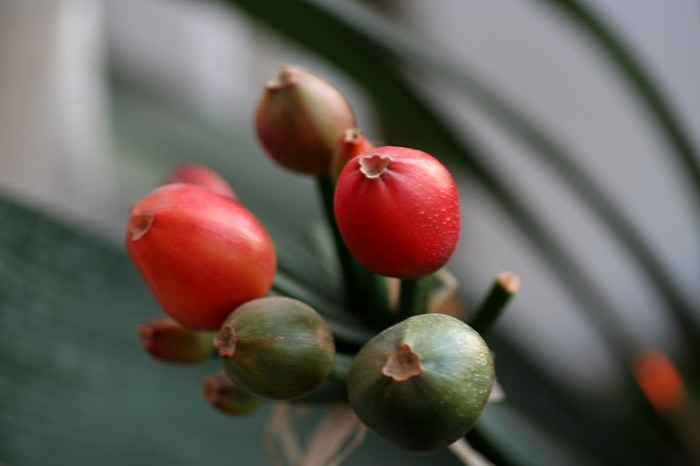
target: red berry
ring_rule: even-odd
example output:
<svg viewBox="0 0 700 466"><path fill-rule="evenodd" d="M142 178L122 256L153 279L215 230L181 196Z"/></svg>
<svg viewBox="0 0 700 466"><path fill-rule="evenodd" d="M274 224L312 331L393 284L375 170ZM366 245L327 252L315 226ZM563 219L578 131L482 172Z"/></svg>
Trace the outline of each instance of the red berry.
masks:
<svg viewBox="0 0 700 466"><path fill-rule="evenodd" d="M451 175L441 163L431 156L418 150L398 147L381 147L369 151L349 161L338 178L335 196L335 216L343 239L354 256L368 268L378 274L401 278L415 278L435 272L445 264L455 250L459 238L460 222L458 195Z"/></svg>
<svg viewBox="0 0 700 466"><path fill-rule="evenodd" d="M131 212L126 234L127 248L132 260L162 307L170 316L184 326L197 330L216 330L234 309L247 301L265 296L270 289L276 268L276 258L273 244L267 232L255 216L237 201L200 186L178 183L163 186L153 191L136 204Z"/></svg>
<svg viewBox="0 0 700 466"><path fill-rule="evenodd" d="M231 187L221 175L215 171L203 165L197 164L183 163L178 165L163 179L163 184L178 183L182 183L193 184L205 187L220 194L236 199L236 195Z"/></svg>
<svg viewBox="0 0 700 466"><path fill-rule="evenodd" d="M351 159L368 151L374 148L374 144L364 136L362 132L356 128L349 128L344 131L340 139L334 154L331 166L331 176L335 181L344 167Z"/></svg>

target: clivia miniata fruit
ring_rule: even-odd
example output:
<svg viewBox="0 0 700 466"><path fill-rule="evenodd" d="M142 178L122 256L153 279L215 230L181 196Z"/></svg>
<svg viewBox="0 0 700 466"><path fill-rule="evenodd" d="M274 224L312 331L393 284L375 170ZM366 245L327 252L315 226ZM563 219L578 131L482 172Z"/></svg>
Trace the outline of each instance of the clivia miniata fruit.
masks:
<svg viewBox="0 0 700 466"><path fill-rule="evenodd" d="M165 312L182 325L195 330L217 330L232 310L247 301L265 296L269 292L276 269L275 247L264 227L253 214L237 201L197 185L174 183L159 187L135 204L131 211L126 233L126 245L131 258Z"/></svg>
<svg viewBox="0 0 700 466"><path fill-rule="evenodd" d="M348 374L348 391L350 404L362 422L378 435L396 446L410 450L429 450L448 446L466 434L479 416L486 404L494 382L494 368L489 349L479 334L461 320L442 314L425 314L409 318L381 332L368 342L357 354Z"/></svg>
<svg viewBox="0 0 700 466"><path fill-rule="evenodd" d="M346 164L337 181L334 204L336 220L342 237L351 253L367 268L378 274L400 278L416 278L433 273L446 263L456 248L460 231L460 215L457 191L451 175L439 161L425 152L407 148L387 146L370 150L356 157Z"/></svg>
<svg viewBox="0 0 700 466"><path fill-rule="evenodd" d="M282 68L276 78L268 82L258 105L255 120L256 129L259 141L268 154L277 162L287 168L299 172L320 175L328 175L335 150L343 131L356 125L354 115L348 102L339 90L316 74L302 68L288 65Z"/></svg>
<svg viewBox="0 0 700 466"><path fill-rule="evenodd" d="M186 163L177 164L163 179L163 184L180 183L192 184L204 187L223 195L236 199L236 195L231 187L228 183L219 173L208 167L200 164Z"/></svg>
<svg viewBox="0 0 700 466"><path fill-rule="evenodd" d="M335 357L335 347L333 337L324 320L314 309L302 302L288 297L267 297L248 302L239 307L227 318L214 342L219 351L225 371L234 383L253 394L266 399L282 400L300 397L320 386L327 378L332 368Z"/></svg>

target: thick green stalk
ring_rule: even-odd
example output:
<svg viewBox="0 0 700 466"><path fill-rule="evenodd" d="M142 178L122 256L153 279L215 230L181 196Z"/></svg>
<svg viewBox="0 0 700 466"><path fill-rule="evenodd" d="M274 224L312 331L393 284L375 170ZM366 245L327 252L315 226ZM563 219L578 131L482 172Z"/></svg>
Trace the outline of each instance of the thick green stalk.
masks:
<svg viewBox="0 0 700 466"><path fill-rule="evenodd" d="M401 279L400 292L397 320L400 321L415 315L423 314L427 312L431 287L433 283L433 275L411 279Z"/></svg>
<svg viewBox="0 0 700 466"><path fill-rule="evenodd" d="M340 383L345 384L347 381L348 374L353 361L353 356L348 354L337 353L329 377L330 380Z"/></svg>
<svg viewBox="0 0 700 466"><path fill-rule="evenodd" d="M483 336L487 334L502 313L513 296L519 291L520 285L520 278L513 274L508 272L503 272L497 276L488 294L476 310L473 317L469 323L471 327Z"/></svg>
<svg viewBox="0 0 700 466"><path fill-rule="evenodd" d="M368 322L382 328L391 322L390 317L387 292L384 279L370 272L355 259L347 248L338 229L335 219L333 203L334 199L334 184L330 176L319 176L317 179L327 221L332 233L339 261L341 266L347 307L365 317Z"/></svg>
<svg viewBox="0 0 700 466"><path fill-rule="evenodd" d="M329 301L293 278L287 275L282 271L278 271L273 287L273 291L281 295L300 300L308 304L323 316L335 339L337 348L346 351L358 351L374 334L353 319L345 310L337 306L335 302Z"/></svg>
<svg viewBox="0 0 700 466"><path fill-rule="evenodd" d="M361 305L362 293L362 285L361 285L354 259L346 246L338 229L335 219L333 203L334 195L334 184L332 180L329 176L318 176L317 181L327 223L331 230L339 262L341 267L346 303L352 308L356 308Z"/></svg>

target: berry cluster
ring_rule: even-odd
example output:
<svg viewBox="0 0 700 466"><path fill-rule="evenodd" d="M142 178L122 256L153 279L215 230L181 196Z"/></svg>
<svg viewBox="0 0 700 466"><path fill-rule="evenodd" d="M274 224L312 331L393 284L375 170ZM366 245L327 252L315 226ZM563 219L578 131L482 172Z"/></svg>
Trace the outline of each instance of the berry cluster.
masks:
<svg viewBox="0 0 700 466"><path fill-rule="evenodd" d="M360 420L373 432L395 445L416 451L445 447L463 437L479 416L495 383L491 353L478 332L447 310L454 301L443 268L454 252L460 235L460 209L456 186L448 170L433 156L415 149L394 146L376 147L356 128L355 115L346 99L334 86L307 70L285 65L275 79L267 83L255 117L257 135L265 151L284 168L317 177L328 213L329 230L333 233L345 295L338 307L362 322L370 337L348 344L327 321L325 309L316 309L273 286L276 273L276 248L261 222L239 201L230 186L216 172L199 165L181 165L164 179L164 183L133 206L126 231L127 251L167 316L144 324L138 330L145 348L158 359L176 362L191 362L219 356L224 370L204 381L204 397L220 410L236 415L247 414L265 400L300 400L331 383L339 386Z"/></svg>

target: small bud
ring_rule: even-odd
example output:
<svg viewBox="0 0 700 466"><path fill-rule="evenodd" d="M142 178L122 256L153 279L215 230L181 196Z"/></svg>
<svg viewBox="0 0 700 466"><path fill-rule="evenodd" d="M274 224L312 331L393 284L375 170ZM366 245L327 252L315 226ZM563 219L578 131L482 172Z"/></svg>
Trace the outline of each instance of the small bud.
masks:
<svg viewBox="0 0 700 466"><path fill-rule="evenodd" d="M176 183L162 186L146 196L133 207L127 227L126 240L129 255L165 312L182 325L195 330L216 331L231 311L244 302L267 295L271 287L276 267L275 249L269 235L255 216L237 201L196 185Z"/></svg>
<svg viewBox="0 0 700 466"><path fill-rule="evenodd" d="M222 195L236 199L236 195L230 185L226 182L222 176L215 171L203 165L184 163L176 166L163 180L163 184L180 183L193 184L207 188Z"/></svg>
<svg viewBox="0 0 700 466"><path fill-rule="evenodd" d="M138 326L138 334L143 348L154 357L163 361L183 363L198 362L212 357L214 353L212 347L213 334L204 332L198 332L184 327L168 317L159 317Z"/></svg>
<svg viewBox="0 0 700 466"><path fill-rule="evenodd" d="M260 407L262 400L236 385L228 378L224 372L219 372L206 378L203 385L202 394L205 400L216 409L224 413L235 416L243 416L252 413Z"/></svg>
<svg viewBox="0 0 700 466"><path fill-rule="evenodd" d="M378 334L359 351L348 373L348 391L350 404L364 424L378 435L396 446L410 450L428 450L446 447L465 435L477 419L487 402L494 383L494 370L490 351L480 336L462 321L443 314L423 314L403 321Z"/></svg>
<svg viewBox="0 0 700 466"><path fill-rule="evenodd" d="M321 175L329 174L333 155L339 140L344 130L355 126L355 119L351 107L339 90L317 75L304 69L292 66L284 66L275 80L268 82L258 106L255 120L258 137L263 147L270 156L286 168L300 172Z"/></svg>
<svg viewBox="0 0 700 466"><path fill-rule="evenodd" d="M335 356L335 348L332 335L321 316L313 309L300 301L284 297L269 297L255 300L240 306L227 318L214 342L219 351L226 373L233 382L256 395L267 399L282 400L294 398L307 394L322 384L330 373Z"/></svg>
<svg viewBox="0 0 700 466"><path fill-rule="evenodd" d="M344 131L341 137L333 157L331 172L332 177L337 180L340 173L348 161L361 154L376 147L356 128L349 128Z"/></svg>

